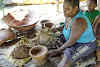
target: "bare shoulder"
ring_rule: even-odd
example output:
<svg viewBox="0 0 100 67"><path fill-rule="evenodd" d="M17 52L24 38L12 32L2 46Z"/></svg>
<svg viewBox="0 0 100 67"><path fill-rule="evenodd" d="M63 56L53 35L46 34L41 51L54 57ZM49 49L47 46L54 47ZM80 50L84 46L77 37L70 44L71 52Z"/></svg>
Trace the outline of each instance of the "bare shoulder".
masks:
<svg viewBox="0 0 100 67"><path fill-rule="evenodd" d="M75 26L79 27L83 28L81 27L86 28L87 26L87 24L85 19L83 18L78 18L74 20L72 24L72 26L73 26L77 27Z"/></svg>

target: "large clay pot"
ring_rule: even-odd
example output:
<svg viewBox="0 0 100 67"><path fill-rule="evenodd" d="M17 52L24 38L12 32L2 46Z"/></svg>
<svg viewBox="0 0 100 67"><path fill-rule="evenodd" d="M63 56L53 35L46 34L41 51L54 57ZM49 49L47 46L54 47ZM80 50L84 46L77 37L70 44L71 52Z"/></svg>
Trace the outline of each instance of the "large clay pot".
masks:
<svg viewBox="0 0 100 67"><path fill-rule="evenodd" d="M11 31L12 30L1 29L0 32L0 47L4 42L8 42L12 40L16 39L16 34Z"/></svg>
<svg viewBox="0 0 100 67"><path fill-rule="evenodd" d="M45 46L37 45L39 46L36 46L29 50L31 51L29 53L33 60L34 64L40 65L44 63L45 63L46 59L46 57L48 50Z"/></svg>

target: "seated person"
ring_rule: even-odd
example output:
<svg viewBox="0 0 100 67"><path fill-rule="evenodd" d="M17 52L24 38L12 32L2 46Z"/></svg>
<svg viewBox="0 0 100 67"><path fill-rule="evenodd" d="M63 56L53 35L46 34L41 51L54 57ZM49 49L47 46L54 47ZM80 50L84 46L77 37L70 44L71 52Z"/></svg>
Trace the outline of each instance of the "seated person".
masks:
<svg viewBox="0 0 100 67"><path fill-rule="evenodd" d="M88 10L82 13L88 17L93 27L94 32L96 36L97 41L97 43L99 39L100 41L100 19L99 21L100 17L99 14L100 16L100 11L99 11L95 9L97 5L97 0L88 0ZM100 61L98 55L99 55L98 52L96 53L97 59L95 60ZM98 44L97 45L98 47Z"/></svg>
<svg viewBox="0 0 100 67"><path fill-rule="evenodd" d="M96 57L97 64L96 63L97 67L99 67L100 66L100 19L100 15L98 16L97 16L93 24L93 29L96 36L97 46L96 55L97 59ZM99 63L98 63L98 62L99 62ZM98 65L99 64L99 66Z"/></svg>
<svg viewBox="0 0 100 67"><path fill-rule="evenodd" d="M100 14L99 17L98 15L94 21L93 26L92 24L94 32L96 36L96 39L99 40L100 40Z"/></svg>
<svg viewBox="0 0 100 67"><path fill-rule="evenodd" d="M63 44L62 45L60 48L53 50L48 53L49 56L53 56L63 51L64 51L64 56L62 60L58 65L58 67L69 67L80 58L84 56L87 56L92 53L96 50L96 43L95 41L96 39L93 32L91 24L88 18L85 16L83 14L79 8L79 0L64 0L64 4L63 6L64 10L64 14L67 20L68 16L69 18L70 16L71 20L70 22L65 22L63 32L62 32L64 36L65 40L65 43Z"/></svg>
<svg viewBox="0 0 100 67"><path fill-rule="evenodd" d="M94 21L97 16L100 15L100 12L99 11L95 9L97 5L97 0L88 0L88 10L82 13L88 17L91 23L92 25Z"/></svg>

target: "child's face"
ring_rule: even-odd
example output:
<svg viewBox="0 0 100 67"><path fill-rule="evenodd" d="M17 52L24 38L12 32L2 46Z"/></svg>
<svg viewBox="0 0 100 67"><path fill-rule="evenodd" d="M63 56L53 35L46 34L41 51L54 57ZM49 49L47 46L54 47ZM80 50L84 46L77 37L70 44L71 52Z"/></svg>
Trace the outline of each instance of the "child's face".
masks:
<svg viewBox="0 0 100 67"><path fill-rule="evenodd" d="M74 8L68 3L64 3L63 8L65 18L66 17L73 17L76 13L78 9L78 7L74 7Z"/></svg>
<svg viewBox="0 0 100 67"><path fill-rule="evenodd" d="M88 1L88 11L90 11L90 12L94 10L96 6L96 4L92 1Z"/></svg>

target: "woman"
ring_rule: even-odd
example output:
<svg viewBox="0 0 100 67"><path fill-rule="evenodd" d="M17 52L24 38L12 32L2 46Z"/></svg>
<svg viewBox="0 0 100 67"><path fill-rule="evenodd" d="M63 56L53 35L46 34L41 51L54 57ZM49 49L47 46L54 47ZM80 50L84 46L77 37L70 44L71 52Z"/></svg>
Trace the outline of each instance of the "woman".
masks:
<svg viewBox="0 0 100 67"><path fill-rule="evenodd" d="M71 20L70 22L65 22L64 28L62 34L63 32L64 37L66 41L59 49L55 49L55 50L49 52L49 56L52 56L57 54L63 51L64 51L64 56L62 60L58 65L58 67L69 67L76 61L83 56L87 56L93 52L94 52L96 48L96 44L95 41L96 39L93 33L92 27L90 22L87 17L83 15L79 8L79 0L64 0L64 4L63 6L64 10L64 14L67 20L68 16L69 18L70 16Z"/></svg>

